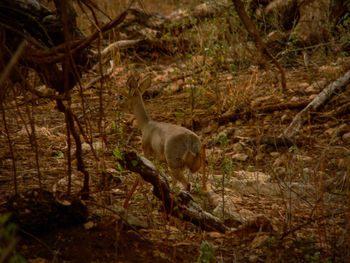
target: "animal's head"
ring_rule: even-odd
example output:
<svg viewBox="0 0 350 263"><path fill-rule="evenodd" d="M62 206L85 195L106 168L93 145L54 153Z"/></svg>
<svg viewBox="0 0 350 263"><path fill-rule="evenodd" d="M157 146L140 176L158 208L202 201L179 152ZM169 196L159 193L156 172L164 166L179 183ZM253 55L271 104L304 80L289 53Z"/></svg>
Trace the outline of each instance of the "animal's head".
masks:
<svg viewBox="0 0 350 263"><path fill-rule="evenodd" d="M135 77L135 74L131 74L133 75L130 75L127 81L128 94L127 95L128 98L132 98L138 96L142 96L143 92L150 87L151 83L151 75L149 74L142 78L141 78L138 76Z"/></svg>

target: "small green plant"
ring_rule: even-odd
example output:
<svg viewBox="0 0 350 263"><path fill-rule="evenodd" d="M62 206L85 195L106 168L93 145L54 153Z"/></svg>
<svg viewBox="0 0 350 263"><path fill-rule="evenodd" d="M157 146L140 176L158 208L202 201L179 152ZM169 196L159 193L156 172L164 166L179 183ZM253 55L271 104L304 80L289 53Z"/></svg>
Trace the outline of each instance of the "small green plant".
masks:
<svg viewBox="0 0 350 263"><path fill-rule="evenodd" d="M113 151L114 156L119 160L121 160L123 157L123 155L119 148L116 147Z"/></svg>
<svg viewBox="0 0 350 263"><path fill-rule="evenodd" d="M248 171L250 172L254 172L255 171L255 167L251 165L250 164L247 168Z"/></svg>
<svg viewBox="0 0 350 263"><path fill-rule="evenodd" d="M178 111L177 114L178 117L184 117L185 116L184 112L180 111Z"/></svg>
<svg viewBox="0 0 350 263"><path fill-rule="evenodd" d="M295 146L291 146L289 149L289 152L293 153L297 155L300 155L301 153L300 149L299 148Z"/></svg>
<svg viewBox="0 0 350 263"><path fill-rule="evenodd" d="M215 138L215 143L220 144L220 146L224 146L228 145L228 140L227 135L226 133L222 133L220 134L216 137Z"/></svg>
<svg viewBox="0 0 350 263"><path fill-rule="evenodd" d="M225 174L227 179L228 179L232 176L234 169L234 165L232 159L226 158L225 158L222 163L222 170L224 174Z"/></svg>
<svg viewBox="0 0 350 263"><path fill-rule="evenodd" d="M123 159L123 155L122 151L118 148L116 147L113 151L114 156L118 159L116 160L121 160ZM119 162L117 162L117 165L120 173L124 172L123 171L123 168ZM135 167L134 163L133 164Z"/></svg>
<svg viewBox="0 0 350 263"><path fill-rule="evenodd" d="M64 158L64 156L63 152L58 152L56 156L54 157L56 160Z"/></svg>
<svg viewBox="0 0 350 263"><path fill-rule="evenodd" d="M17 227L14 223L9 222L10 214L5 214L0 216L0 262L19 263L25 263L26 261L25 259L16 252L15 248L17 241L16 237Z"/></svg>
<svg viewBox="0 0 350 263"><path fill-rule="evenodd" d="M138 161L136 160L132 160L131 162L132 166L136 167L138 165Z"/></svg>
<svg viewBox="0 0 350 263"><path fill-rule="evenodd" d="M215 250L212 243L207 241L202 241L202 242L200 246L200 254L197 260L197 263L211 263L216 261L215 258Z"/></svg>
<svg viewBox="0 0 350 263"><path fill-rule="evenodd" d="M273 246L276 242L276 238L274 237L269 237L267 240L267 244L268 248L274 247Z"/></svg>
<svg viewBox="0 0 350 263"><path fill-rule="evenodd" d="M319 258L320 254L319 252L315 252L313 255L307 254L305 255L305 259L309 262L319 262Z"/></svg>

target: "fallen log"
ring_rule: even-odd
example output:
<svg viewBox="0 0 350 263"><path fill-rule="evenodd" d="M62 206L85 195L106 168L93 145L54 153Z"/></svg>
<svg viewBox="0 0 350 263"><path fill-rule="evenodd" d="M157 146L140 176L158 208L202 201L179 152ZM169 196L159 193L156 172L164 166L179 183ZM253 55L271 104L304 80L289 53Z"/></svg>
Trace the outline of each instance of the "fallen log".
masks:
<svg viewBox="0 0 350 263"><path fill-rule="evenodd" d="M303 124L307 119L310 110L316 111L319 107L326 103L336 92L338 90L350 83L350 70L344 74L344 75L333 82L329 85L316 96L303 110L296 115L291 123L284 131L280 137L291 139L298 133L301 128Z"/></svg>
<svg viewBox="0 0 350 263"><path fill-rule="evenodd" d="M100 53L104 57L115 50L131 48L140 52L152 53L154 51L160 51L165 54L171 55L177 52L183 52L190 47L189 43L194 39L186 39L181 33L192 28L206 19L221 15L229 9L232 4L226 1L221 0L213 2L209 1L198 5L188 10L177 9L170 14L165 16L155 12L150 13L142 9L134 7L129 9L126 17L118 27L119 32L128 36L128 39L120 39L112 43ZM191 46L195 45L192 42Z"/></svg>
<svg viewBox="0 0 350 263"><path fill-rule="evenodd" d="M134 151L128 151L123 153L122 158L118 160L123 167L129 170L137 173L146 181L152 184L153 188L153 192L156 197L163 202L164 209L167 214L192 223L207 231L215 231L223 233L228 229L220 219L203 210L193 199L193 198L187 191L181 191L177 194L172 192L166 175L155 167L152 162L145 158L146 157L138 156Z"/></svg>

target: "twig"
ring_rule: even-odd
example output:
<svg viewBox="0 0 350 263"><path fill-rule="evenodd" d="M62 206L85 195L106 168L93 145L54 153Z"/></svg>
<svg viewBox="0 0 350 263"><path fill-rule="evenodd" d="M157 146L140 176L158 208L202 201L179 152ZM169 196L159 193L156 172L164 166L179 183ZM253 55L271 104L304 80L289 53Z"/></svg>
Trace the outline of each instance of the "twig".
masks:
<svg viewBox="0 0 350 263"><path fill-rule="evenodd" d="M23 40L19 45L16 51L3 71L0 76L0 85L1 87L4 85L5 81L10 73L12 69L16 64L19 58L24 50L25 47L27 42L25 41L27 40Z"/></svg>
<svg viewBox="0 0 350 263"><path fill-rule="evenodd" d="M267 69L269 68L268 64L266 62L263 57L263 54L270 58L277 67L279 69L281 76L281 83L283 92L286 92L287 86L286 81L285 72L283 68L273 55L271 54L266 46L266 45L261 38L257 29L255 25L251 20L247 14L243 3L241 0L233 0L233 2L235 6L236 11L242 22L255 43L260 57L262 66L263 66Z"/></svg>
<svg viewBox="0 0 350 263"><path fill-rule="evenodd" d="M107 210L115 214L127 225L133 230L144 240L148 241L148 240L145 236L129 223L122 213L126 209L119 207L122 209L121 212L119 212L114 209L107 207L95 202L91 201L88 202L94 205Z"/></svg>
<svg viewBox="0 0 350 263"><path fill-rule="evenodd" d="M34 149L35 153L35 157L37 172L38 180L39 184L39 188L41 188L42 184L41 177L40 165L39 160L39 149L36 135L34 118L33 115L33 111L30 112L30 110L28 104L29 102L26 95L25 96L26 106L26 110L28 117L31 130L31 135L30 133L29 139L31 144Z"/></svg>
<svg viewBox="0 0 350 263"><path fill-rule="evenodd" d="M67 119L67 124L73 137L75 141L76 147L76 153L75 153L77 160L77 170L81 172L84 176L84 182L83 187L81 190L82 199L88 199L89 195L89 174L87 170L85 168L84 162L82 156L82 150L81 141L79 136L75 129L74 123L74 119L70 110L70 109L66 108L62 100L57 100L57 104L58 110L65 114L65 115Z"/></svg>
<svg viewBox="0 0 350 263"><path fill-rule="evenodd" d="M64 49L67 43L63 43L48 50L40 50L32 49L28 55L33 62L41 64L50 64L59 62L64 60L65 53L61 53ZM128 12L129 7L119 15L119 16L109 23L101 27L101 29L96 31L87 37L81 40L70 41L71 48L72 46L71 53L72 55L82 49L86 47L93 41L99 37L101 32L104 32L120 24L125 18ZM133 0L131 3L135 1Z"/></svg>
<svg viewBox="0 0 350 263"><path fill-rule="evenodd" d="M3 118L4 127L7 138L10 151L12 162L13 177L14 183L15 194L17 194L17 177L16 164L15 160L14 151L12 146L12 142L10 138L10 135L6 120L5 111L2 103L1 102L2 120Z"/></svg>
<svg viewBox="0 0 350 263"><path fill-rule="evenodd" d="M282 236L280 238L281 241L287 236L308 225L311 223L316 221L325 219L336 215L341 215L346 213L344 212L337 212L335 213L334 213L327 215L315 218L310 217L305 223L301 224L294 228L282 234Z"/></svg>
<svg viewBox="0 0 350 263"><path fill-rule="evenodd" d="M31 233L26 231L21 228L19 228L19 231L32 238L37 241L37 242L41 244L49 251L54 255L56 254L54 250L52 249L45 243L37 237L35 236Z"/></svg>

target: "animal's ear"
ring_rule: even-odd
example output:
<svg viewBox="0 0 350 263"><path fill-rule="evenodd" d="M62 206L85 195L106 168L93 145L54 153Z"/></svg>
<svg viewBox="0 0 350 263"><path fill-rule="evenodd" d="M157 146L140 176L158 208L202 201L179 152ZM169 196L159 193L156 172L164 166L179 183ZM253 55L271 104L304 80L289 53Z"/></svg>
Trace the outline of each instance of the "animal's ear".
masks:
<svg viewBox="0 0 350 263"><path fill-rule="evenodd" d="M127 81L128 93L127 95L132 96L133 96L135 92L138 87L138 83L134 75L130 75Z"/></svg>
<svg viewBox="0 0 350 263"><path fill-rule="evenodd" d="M151 75L149 74L145 76L142 80L138 87L139 90L141 94L147 89L150 87L151 83Z"/></svg>

